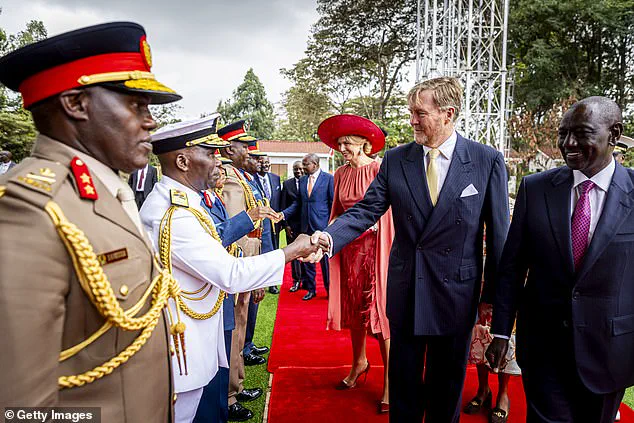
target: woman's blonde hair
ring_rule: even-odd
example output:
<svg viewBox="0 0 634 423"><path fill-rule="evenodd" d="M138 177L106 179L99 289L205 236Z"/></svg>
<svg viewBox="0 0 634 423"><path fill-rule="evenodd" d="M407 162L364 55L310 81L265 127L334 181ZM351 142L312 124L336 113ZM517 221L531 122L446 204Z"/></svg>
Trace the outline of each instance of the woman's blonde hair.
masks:
<svg viewBox="0 0 634 423"><path fill-rule="evenodd" d="M362 150L366 156L370 155L372 151L372 145L366 138L356 135L348 135L346 136L341 136L343 137L339 138L357 145L362 145Z"/></svg>

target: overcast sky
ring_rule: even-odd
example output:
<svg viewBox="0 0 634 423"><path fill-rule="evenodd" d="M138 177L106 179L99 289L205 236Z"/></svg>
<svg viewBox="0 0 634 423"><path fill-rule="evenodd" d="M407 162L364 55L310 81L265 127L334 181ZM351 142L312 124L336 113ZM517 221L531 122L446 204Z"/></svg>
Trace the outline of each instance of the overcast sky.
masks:
<svg viewBox="0 0 634 423"><path fill-rule="evenodd" d="M315 0L107 0L3 0L1 4L0 25L9 34L23 30L27 21L35 19L43 21L49 36L86 26L116 20L125 20L139 23L145 27L153 58L153 71L161 82L174 89L183 96L181 118L198 118L200 114L214 112L220 99L227 99L241 82L247 70L252 67L264 85L270 102L279 103L282 94L289 86L289 82L280 76L279 69L291 66L302 58L312 25L318 18Z"/></svg>

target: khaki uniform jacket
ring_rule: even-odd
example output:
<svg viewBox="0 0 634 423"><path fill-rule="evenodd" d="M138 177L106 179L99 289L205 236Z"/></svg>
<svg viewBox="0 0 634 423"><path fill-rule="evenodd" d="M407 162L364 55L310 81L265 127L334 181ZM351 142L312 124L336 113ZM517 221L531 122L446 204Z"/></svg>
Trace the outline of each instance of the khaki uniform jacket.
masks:
<svg viewBox="0 0 634 423"><path fill-rule="evenodd" d="M77 183L70 169L73 153L60 143L40 135L34 148L33 157L26 159L7 174L0 176L0 185L7 189L0 199L0 331L3 346L0 350L1 375L0 402L3 406L50 406L101 407L101 422L164 422L172 420L172 385L167 338L168 334L165 318L161 318L149 340L136 354L110 374L85 386L58 390L58 377L81 374L109 360L131 344L140 332L112 328L79 353L63 362L59 362L59 353L85 340L103 325L104 321L81 287L69 255L44 207L50 200L58 204L68 220L84 232L97 255L125 249L128 258L102 265L123 310L138 302L157 272L153 260L153 251L118 201L93 174L93 182L99 197L96 201L80 198ZM51 170L55 180L47 189L24 181L24 176L30 173L40 175L43 170ZM137 316L148 311L149 301Z"/></svg>
<svg viewBox="0 0 634 423"><path fill-rule="evenodd" d="M224 165L227 173L227 177L222 194L228 216L230 218L245 210L246 212L246 202L244 192L242 185L238 182L238 178L242 176L239 170L229 164ZM250 238L245 235L236 242L242 249L245 257L259 255L261 252L261 240L257 238ZM240 176L236 176L237 172Z"/></svg>

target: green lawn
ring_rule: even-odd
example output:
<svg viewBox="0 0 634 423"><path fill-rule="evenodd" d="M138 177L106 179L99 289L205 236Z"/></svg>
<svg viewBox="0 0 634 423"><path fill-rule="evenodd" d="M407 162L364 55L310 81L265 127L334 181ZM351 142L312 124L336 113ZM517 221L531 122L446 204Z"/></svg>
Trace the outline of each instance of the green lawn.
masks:
<svg viewBox="0 0 634 423"><path fill-rule="evenodd" d="M267 365L265 365L251 366L246 367L246 378L244 384L244 388L252 388L259 387L263 389L264 393L261 397L254 401L242 404L254 412L254 417L249 422L263 422L265 404L268 390L270 374L267 370ZM260 304L257 319L256 330L254 336L254 343L258 346L271 346L272 334L277 310L278 298L280 296L271 294L267 292L264 299Z"/></svg>
<svg viewBox="0 0 634 423"><path fill-rule="evenodd" d="M269 385L270 374L267 370L267 364L262 365L246 367L246 378L244 384L244 388L252 388L259 387L263 389L264 393L261 397L254 401L242 404L254 412L254 417L248 422L258 423L263 421L266 398L269 390ZM264 300L260 303L254 337L254 343L258 346L271 346L272 337L275 321L279 296L271 294L267 291ZM286 247L286 242L285 233L282 231L280 238L280 248Z"/></svg>

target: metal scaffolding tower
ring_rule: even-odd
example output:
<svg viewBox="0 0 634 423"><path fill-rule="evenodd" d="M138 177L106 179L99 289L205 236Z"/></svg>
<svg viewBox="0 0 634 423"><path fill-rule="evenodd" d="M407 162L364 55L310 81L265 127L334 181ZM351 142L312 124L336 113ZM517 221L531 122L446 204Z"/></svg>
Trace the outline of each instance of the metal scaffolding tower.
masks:
<svg viewBox="0 0 634 423"><path fill-rule="evenodd" d="M507 69L506 52L509 0L418 0L418 37L416 67L416 82L439 76L455 76L461 78L465 88L464 107L457 123L457 128L468 138L490 145L502 152L507 153L506 123L509 113L509 85L507 81Z"/></svg>

